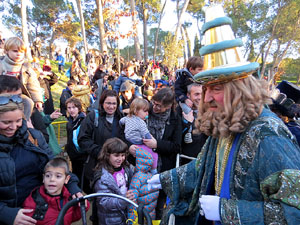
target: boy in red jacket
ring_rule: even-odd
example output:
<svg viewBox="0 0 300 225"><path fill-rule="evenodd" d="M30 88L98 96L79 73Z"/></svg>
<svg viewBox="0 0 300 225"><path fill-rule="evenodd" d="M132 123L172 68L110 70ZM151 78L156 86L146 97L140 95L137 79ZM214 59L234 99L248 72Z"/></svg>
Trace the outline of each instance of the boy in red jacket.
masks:
<svg viewBox="0 0 300 225"><path fill-rule="evenodd" d="M37 225L54 225L61 209L71 198L71 195L65 186L68 182L70 178L68 164L66 160L62 158L58 157L51 160L47 163L44 170L43 181L44 185L37 188L31 192L30 196L28 196L24 202L23 207L26 209L35 209L30 214L26 214L37 220ZM77 205L70 208L67 212L64 217L64 225L71 225L71 223L77 221L81 218L80 207ZM89 204L86 210L88 210Z"/></svg>

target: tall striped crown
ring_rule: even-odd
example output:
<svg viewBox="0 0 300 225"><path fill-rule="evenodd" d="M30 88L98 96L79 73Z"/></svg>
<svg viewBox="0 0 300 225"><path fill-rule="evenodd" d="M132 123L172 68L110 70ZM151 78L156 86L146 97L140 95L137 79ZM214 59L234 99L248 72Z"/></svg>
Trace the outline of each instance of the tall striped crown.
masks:
<svg viewBox="0 0 300 225"><path fill-rule="evenodd" d="M253 73L259 68L259 64L255 62L253 63L248 62L243 58L239 47L243 46L243 43L241 39L235 39L232 29L231 30L232 21L229 17L225 16L222 6L217 4L213 4L206 9L205 14L205 23L203 26L201 31L204 36L204 45L200 50L200 55L204 57L204 66L203 71L194 76L196 82L203 84L213 84L224 83L233 80L246 78Z"/></svg>

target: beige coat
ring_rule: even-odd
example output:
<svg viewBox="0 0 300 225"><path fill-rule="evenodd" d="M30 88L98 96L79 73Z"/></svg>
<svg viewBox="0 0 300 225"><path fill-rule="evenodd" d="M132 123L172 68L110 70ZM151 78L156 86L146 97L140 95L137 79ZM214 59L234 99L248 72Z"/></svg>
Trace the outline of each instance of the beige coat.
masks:
<svg viewBox="0 0 300 225"><path fill-rule="evenodd" d="M23 86L22 88L23 94L24 94L31 98L35 103L38 102L43 102L42 92L41 89L37 76L36 72L34 71L28 63L24 63L21 69L21 71L19 79ZM0 63L0 75L6 75L4 70L3 63L5 63L4 60L1 60Z"/></svg>

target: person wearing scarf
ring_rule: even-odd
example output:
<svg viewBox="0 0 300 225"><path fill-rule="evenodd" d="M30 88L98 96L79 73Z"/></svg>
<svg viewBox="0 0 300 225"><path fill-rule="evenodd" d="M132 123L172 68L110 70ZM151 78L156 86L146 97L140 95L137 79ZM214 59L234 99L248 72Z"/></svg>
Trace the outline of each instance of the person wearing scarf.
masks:
<svg viewBox="0 0 300 225"><path fill-rule="evenodd" d="M0 60L0 75L4 75L13 76L20 80L22 84L22 91L24 95L28 96L28 98L32 100L37 108L41 111L42 109L42 105L43 99L41 90L37 75L28 63L25 62L25 56L26 48L23 41L17 37L11 37L5 42L4 49L6 54L2 60Z"/></svg>
<svg viewBox="0 0 300 225"><path fill-rule="evenodd" d="M157 169L159 173L175 168L176 164L176 155L180 152L181 144L181 123L180 116L175 112L174 108L175 96L174 92L170 87L161 89L153 96L149 113L148 124L148 128L153 138L151 139L144 139L143 141L145 145L146 145L158 154L158 165ZM166 196L164 192L160 191L156 209L156 219L160 219L162 215L162 210L166 200ZM129 149L130 153L135 156L136 145L132 145Z"/></svg>

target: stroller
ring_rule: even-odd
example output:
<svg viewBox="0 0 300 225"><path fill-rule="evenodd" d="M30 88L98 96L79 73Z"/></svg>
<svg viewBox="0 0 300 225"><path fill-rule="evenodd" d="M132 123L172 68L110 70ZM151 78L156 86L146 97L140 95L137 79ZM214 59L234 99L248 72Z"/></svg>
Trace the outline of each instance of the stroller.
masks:
<svg viewBox="0 0 300 225"><path fill-rule="evenodd" d="M83 225L87 225L86 215L85 206L85 200L104 196L114 197L122 199L133 205L133 206L137 208L138 218L138 224L142 225L146 223L148 225L152 225L152 220L150 216L146 210L145 210L143 205L138 205L132 201L122 196L110 193L93 193L95 194L91 194L78 198L74 199L70 201L64 206L60 212L56 222L55 225L63 225L64 217L69 208L79 203L80 203L81 212L82 218L82 223Z"/></svg>

